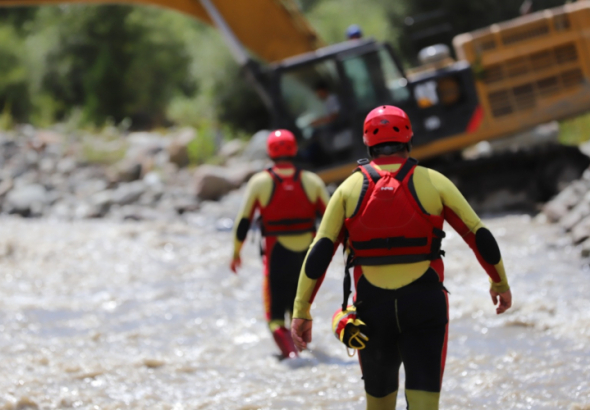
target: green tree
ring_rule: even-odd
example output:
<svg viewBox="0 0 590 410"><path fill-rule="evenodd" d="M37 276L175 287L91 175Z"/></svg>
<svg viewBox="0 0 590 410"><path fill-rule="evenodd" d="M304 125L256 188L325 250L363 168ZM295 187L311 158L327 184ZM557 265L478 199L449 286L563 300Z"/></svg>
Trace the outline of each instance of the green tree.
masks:
<svg viewBox="0 0 590 410"><path fill-rule="evenodd" d="M195 89L187 80L190 60L185 51L183 43L164 26L157 24L157 10L124 6L69 6L55 9L45 19L59 22L59 44L47 57L47 71L44 76L43 89L63 103L64 111L58 114L62 117L66 115L69 107L82 106L85 118L92 123L101 124L109 117L118 122L125 118L131 118L135 127L144 128L157 125L164 125L166 107L175 93L190 93Z"/></svg>
<svg viewBox="0 0 590 410"><path fill-rule="evenodd" d="M30 101L28 89L28 80L26 68L23 62L22 49L23 45L21 40L17 34L15 29L9 25L1 25L0 31L0 111L12 117L18 121L22 121L26 119L30 109Z"/></svg>

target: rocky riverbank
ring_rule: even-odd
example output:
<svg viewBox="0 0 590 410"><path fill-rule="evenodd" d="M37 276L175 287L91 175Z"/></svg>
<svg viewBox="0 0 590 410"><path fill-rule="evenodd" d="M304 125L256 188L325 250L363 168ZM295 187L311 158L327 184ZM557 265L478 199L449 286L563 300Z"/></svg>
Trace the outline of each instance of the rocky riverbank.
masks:
<svg viewBox="0 0 590 410"><path fill-rule="evenodd" d="M575 245L579 245L583 257L590 257L590 168L583 175L581 179L574 181L543 207L543 213L550 222L558 224L569 240Z"/></svg>
<svg viewBox="0 0 590 410"><path fill-rule="evenodd" d="M252 174L265 166L264 152L260 145L261 137L256 138L248 145L239 139L224 143L217 142L214 148L216 165L202 165L197 167L191 161L191 150L199 150L197 131L187 128L162 134L154 132L120 133L115 129L97 134L35 129L29 126L22 126L9 133L0 133L0 213L36 217L43 216L63 220L101 218L140 220L170 220L187 213L196 212L207 200L216 200L242 185Z"/></svg>

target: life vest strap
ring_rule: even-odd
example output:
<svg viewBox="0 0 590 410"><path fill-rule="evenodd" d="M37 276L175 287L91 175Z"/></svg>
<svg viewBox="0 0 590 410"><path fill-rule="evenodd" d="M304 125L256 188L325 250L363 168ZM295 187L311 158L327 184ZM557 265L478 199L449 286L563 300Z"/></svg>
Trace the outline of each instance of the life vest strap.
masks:
<svg viewBox="0 0 590 410"><path fill-rule="evenodd" d="M363 241L353 241L352 244L353 248L359 250L382 249L386 249L410 247L415 247L426 246L428 242L428 237L410 238L402 236L397 237L379 238Z"/></svg>
<svg viewBox="0 0 590 410"><path fill-rule="evenodd" d="M399 264L414 263L432 260L431 253L426 254L416 254L394 255L385 256L365 257L355 257L353 262L356 266L360 265L369 266L376 266L394 264Z"/></svg>
<svg viewBox="0 0 590 410"><path fill-rule="evenodd" d="M295 218L293 219L286 219L274 221L268 221L265 223L269 226L279 226L283 225L285 226L301 224L307 223L312 224L316 222L312 219L308 218L302 219L304 218Z"/></svg>
<svg viewBox="0 0 590 410"><path fill-rule="evenodd" d="M269 231L263 231L262 230L261 235L265 237L274 236L289 236L298 235L306 233L315 233L316 231L315 225L314 227L298 229L294 230L280 230L268 232Z"/></svg>
<svg viewBox="0 0 590 410"><path fill-rule="evenodd" d="M400 182L401 182L405 179L408 174L412 169L412 168L418 164L417 160L413 158L408 158L396 174L394 178Z"/></svg>
<svg viewBox="0 0 590 410"><path fill-rule="evenodd" d="M273 167L269 167L268 169L267 167L267 171L271 176L275 182L282 183L283 181L283 179L274 171Z"/></svg>
<svg viewBox="0 0 590 410"><path fill-rule="evenodd" d="M381 179L381 175L379 173L372 165L368 164L360 166L367 171L366 172L369 174L369 175L375 184Z"/></svg>

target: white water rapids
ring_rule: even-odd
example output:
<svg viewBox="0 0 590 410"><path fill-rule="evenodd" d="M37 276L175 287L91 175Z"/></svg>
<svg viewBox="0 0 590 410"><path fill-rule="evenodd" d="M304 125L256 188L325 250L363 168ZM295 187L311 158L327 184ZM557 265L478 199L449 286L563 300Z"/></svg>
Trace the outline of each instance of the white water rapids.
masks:
<svg viewBox="0 0 590 410"><path fill-rule="evenodd" d="M278 362L273 356L277 351L264 321L261 297L261 265L256 244L249 240L244 250L242 271L235 277L227 268L232 242L230 233L214 229L218 217L232 215L236 208L210 204L199 216L175 223L144 222L120 223L111 221L63 222L0 217L0 409L242 409L364 409L364 392L357 359L348 357L343 346L331 335L330 320L341 299L342 260L338 253L315 302L313 350L294 363ZM488 294L487 277L469 249L453 231L445 242L447 287L450 291L451 317L448 357L440 409L590 409L590 271L574 249L561 239L558 228L540 223L527 216L507 216L485 220L500 244L514 295L514 306L507 315L496 316ZM402 392L398 398L398 409L406 408Z"/></svg>

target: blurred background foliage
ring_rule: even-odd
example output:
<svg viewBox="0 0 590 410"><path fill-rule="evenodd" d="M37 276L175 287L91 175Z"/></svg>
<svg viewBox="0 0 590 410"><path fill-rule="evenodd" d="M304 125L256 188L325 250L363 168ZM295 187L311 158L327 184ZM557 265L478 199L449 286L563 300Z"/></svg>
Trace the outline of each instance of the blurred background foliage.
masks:
<svg viewBox="0 0 590 410"><path fill-rule="evenodd" d="M204 24L174 12L150 7L103 5L65 5L58 6L19 8L0 8L0 127L7 128L16 123L28 122L41 127L61 122L80 127L100 127L106 124L125 124L135 129L190 125L198 128L215 127L235 136L250 134L268 125L268 115L252 88L246 83L218 33ZM362 27L365 35L392 42L407 65L413 64L416 51L412 45L408 17L441 11L449 40L454 35L518 16L522 0L398 0L299 0L299 4L313 26L328 43L343 41L346 26L355 23ZM533 11L563 4L565 0L533 0Z"/></svg>

